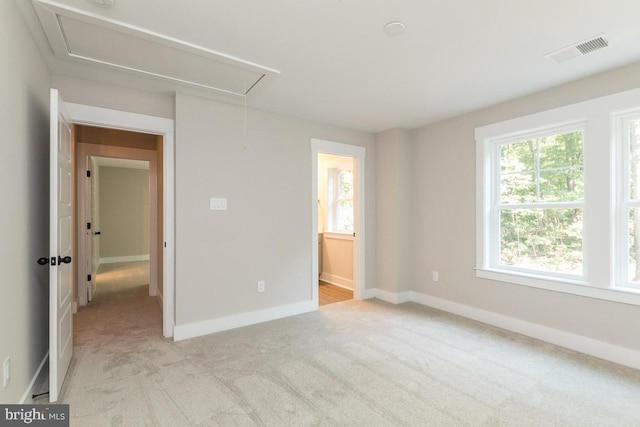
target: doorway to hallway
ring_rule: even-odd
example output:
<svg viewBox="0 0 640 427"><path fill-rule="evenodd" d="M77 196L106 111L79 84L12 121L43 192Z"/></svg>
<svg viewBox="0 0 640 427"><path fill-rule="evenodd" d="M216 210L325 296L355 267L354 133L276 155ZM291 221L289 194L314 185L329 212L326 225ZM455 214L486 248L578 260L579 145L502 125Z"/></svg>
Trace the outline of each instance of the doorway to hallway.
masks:
<svg viewBox="0 0 640 427"><path fill-rule="evenodd" d="M144 288L148 296L153 298L162 314L162 301L155 296L162 294L163 208L162 168L158 164L162 157L162 137L158 135L81 125L74 125L74 140L76 144L78 227L77 299L80 310L104 304L104 300L128 293L134 288ZM95 302L99 296L100 304Z"/></svg>
<svg viewBox="0 0 640 427"><path fill-rule="evenodd" d="M158 212L162 212L162 217L157 220L158 231L163 237L159 258L162 262L162 267L157 270L162 282L162 289L158 295L161 299L162 313L162 333L164 337L172 337L174 332L175 314L175 207L174 192L175 188L174 133L174 121L170 119L73 103L65 103L72 123L117 130L130 130L136 132L148 133L156 136L162 147L162 158L158 160L158 168L161 168L163 179L157 183L163 189L157 188L163 197Z"/></svg>

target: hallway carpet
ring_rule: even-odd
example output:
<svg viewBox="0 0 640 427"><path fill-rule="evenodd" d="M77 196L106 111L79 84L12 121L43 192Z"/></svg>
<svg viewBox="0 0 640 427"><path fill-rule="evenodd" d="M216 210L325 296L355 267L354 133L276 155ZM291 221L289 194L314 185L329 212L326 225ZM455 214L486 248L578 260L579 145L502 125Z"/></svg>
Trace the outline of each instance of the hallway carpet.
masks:
<svg viewBox="0 0 640 427"><path fill-rule="evenodd" d="M135 285L112 292L99 292L90 307L76 314L74 355L60 401L70 404L72 426L303 426L308 425L339 426L640 426L640 371L616 365L536 340L410 303L396 306L375 300L346 302L329 305L311 313L175 343L161 337L161 313L155 298L149 297L146 286Z"/></svg>

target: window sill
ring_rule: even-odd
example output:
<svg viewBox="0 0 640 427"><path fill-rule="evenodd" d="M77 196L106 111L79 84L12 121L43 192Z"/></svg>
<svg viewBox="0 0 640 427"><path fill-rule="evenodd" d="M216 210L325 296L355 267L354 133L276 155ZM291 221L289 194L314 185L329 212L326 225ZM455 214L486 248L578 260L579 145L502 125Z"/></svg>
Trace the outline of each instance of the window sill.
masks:
<svg viewBox="0 0 640 427"><path fill-rule="evenodd" d="M486 279L558 292L615 302L633 305L640 306L640 290L629 288L600 288L589 285L585 281L577 280L545 277L526 273L484 268L478 268L476 271L476 277Z"/></svg>
<svg viewBox="0 0 640 427"><path fill-rule="evenodd" d="M353 234L351 233L331 232L324 231L324 236L325 238L342 240L349 240L353 241L354 239Z"/></svg>

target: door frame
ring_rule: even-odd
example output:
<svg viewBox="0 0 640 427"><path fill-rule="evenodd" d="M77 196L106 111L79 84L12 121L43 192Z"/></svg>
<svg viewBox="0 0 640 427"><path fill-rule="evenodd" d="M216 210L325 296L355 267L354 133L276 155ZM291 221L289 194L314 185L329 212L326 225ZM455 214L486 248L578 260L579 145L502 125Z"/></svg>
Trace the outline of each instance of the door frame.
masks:
<svg viewBox="0 0 640 427"><path fill-rule="evenodd" d="M164 236L162 309L163 313L163 336L172 338L175 322L175 183L175 176L174 159L175 155L174 126L174 120L165 118L97 107L82 104L66 103L72 123L93 126L102 127L161 135L163 139L163 231Z"/></svg>
<svg viewBox="0 0 640 427"><path fill-rule="evenodd" d="M365 207L365 163L366 151L365 147L346 144L311 138L312 168L312 234L311 238L312 246L312 299L315 305L318 306L318 279L319 275L318 252L318 154L323 153L344 156L353 158L354 172L354 231L355 235L353 253L354 263L354 299L360 300L365 298L365 250L366 246Z"/></svg>
<svg viewBox="0 0 640 427"><path fill-rule="evenodd" d="M85 172L89 167L90 157L98 157L139 160L148 162L149 182L149 282L149 296L157 296L158 284L157 269L159 254L158 246L157 217L158 200L157 193L157 151L128 147L76 142L76 157L79 161L76 166L78 207L77 235L79 240L84 239L82 244L78 244L78 287L78 306L84 306L88 302L86 292L81 292L81 284L86 271L80 269L86 267L88 254L83 247L93 237L86 234L96 231L95 225L91 217L93 210L88 203L87 190L91 191ZM91 232L86 229L86 222L93 223ZM90 286L95 286L95 277L92 276ZM95 173L90 179L95 179Z"/></svg>

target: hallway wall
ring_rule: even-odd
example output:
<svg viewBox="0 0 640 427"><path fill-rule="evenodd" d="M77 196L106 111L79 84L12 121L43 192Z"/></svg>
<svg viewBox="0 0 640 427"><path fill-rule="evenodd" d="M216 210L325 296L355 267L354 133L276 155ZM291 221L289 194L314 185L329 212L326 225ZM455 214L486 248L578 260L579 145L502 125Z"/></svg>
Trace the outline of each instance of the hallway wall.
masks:
<svg viewBox="0 0 640 427"><path fill-rule="evenodd" d="M101 258L108 261L109 258L135 257L149 256L149 170L101 166L98 173L100 181L99 197L100 201L100 250Z"/></svg>

